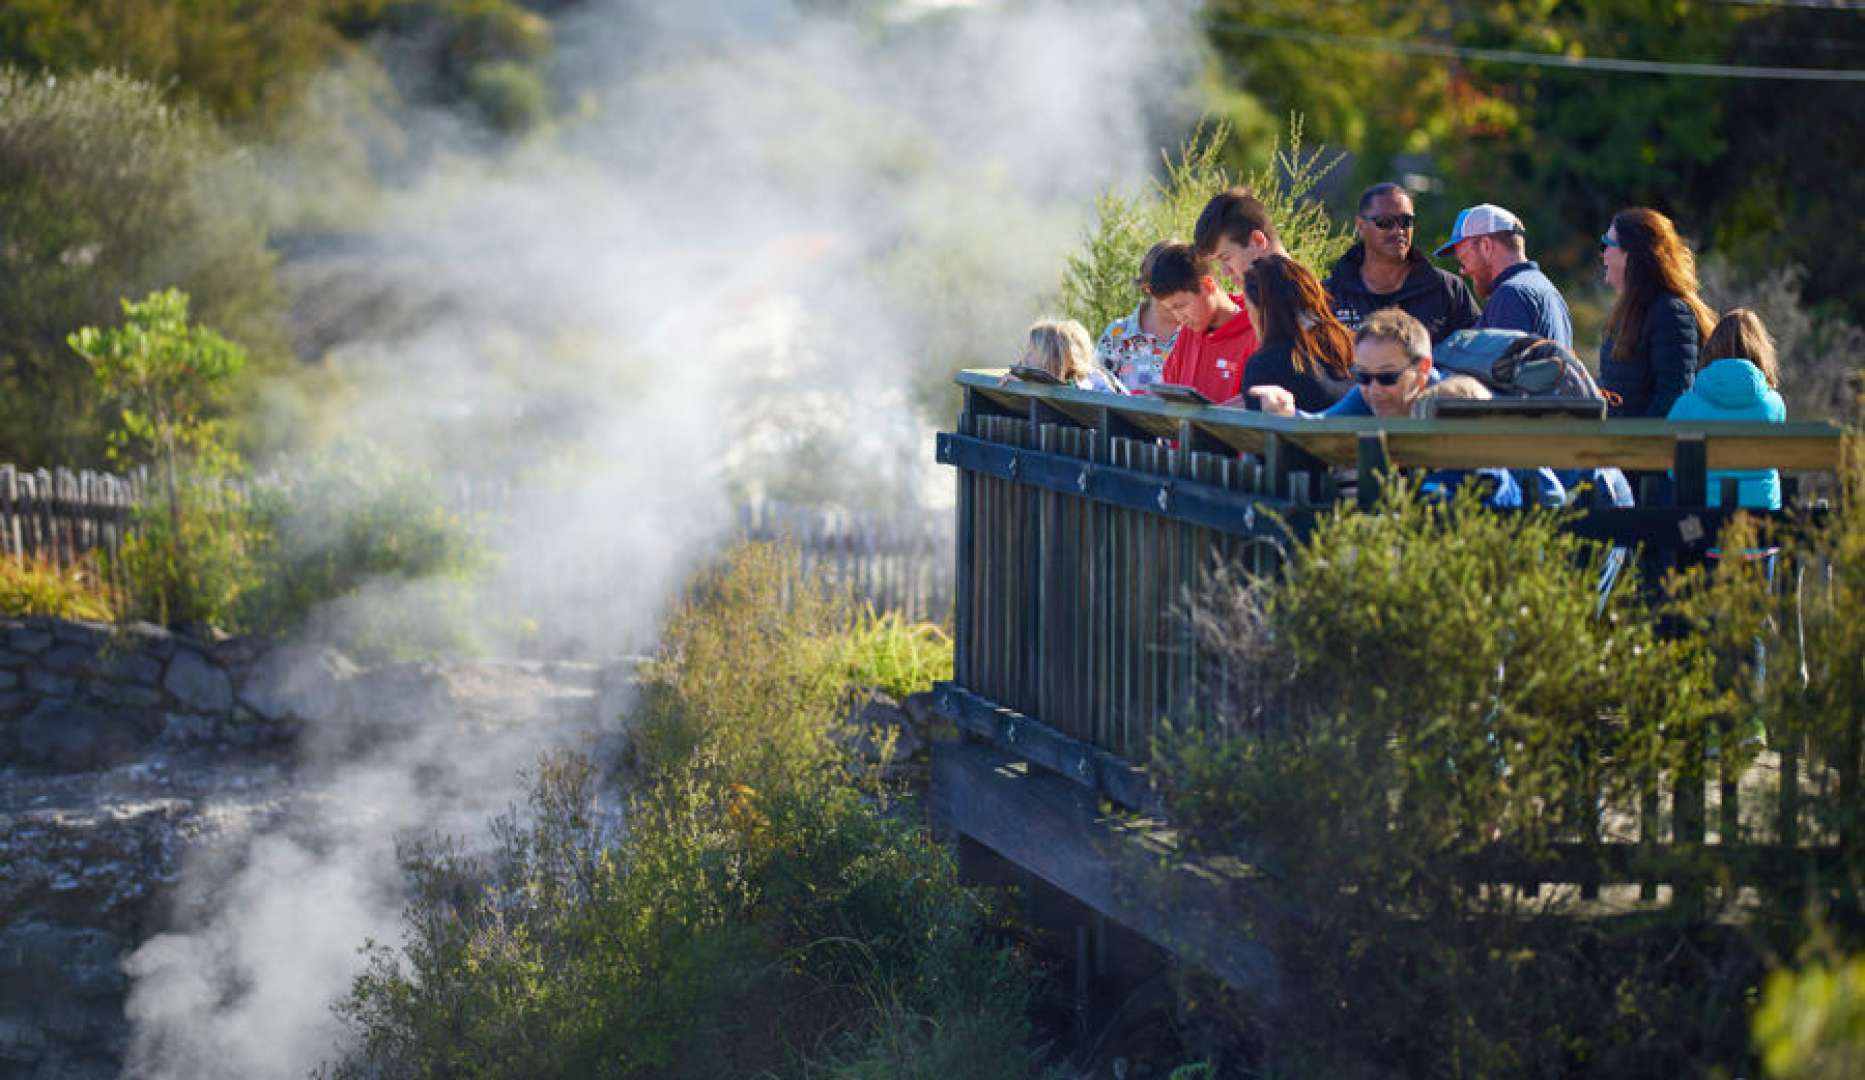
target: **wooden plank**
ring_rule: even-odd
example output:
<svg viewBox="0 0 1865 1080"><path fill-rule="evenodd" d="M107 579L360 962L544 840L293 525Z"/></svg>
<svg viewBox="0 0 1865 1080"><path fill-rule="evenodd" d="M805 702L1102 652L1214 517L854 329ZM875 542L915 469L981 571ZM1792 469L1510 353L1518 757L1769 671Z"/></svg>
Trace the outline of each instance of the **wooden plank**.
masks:
<svg viewBox="0 0 1865 1080"><path fill-rule="evenodd" d="M1144 771L1128 759L1103 747L1067 734L1043 720L985 698L955 684L942 682L935 686L935 710L955 726L1003 750L1020 755L1118 805L1144 813L1161 813L1159 799Z"/></svg>
<svg viewBox="0 0 1865 1080"><path fill-rule="evenodd" d="M973 839L1103 915L1268 1005L1280 1000L1281 973L1269 948L1238 933L1240 906L1259 925L1269 922L1266 905L1252 895L1247 879L1218 877L1183 864L1163 866L1160 846L1147 842L1147 832L1102 816L1089 793L1006 754L983 747L945 742L934 745L931 810L941 826Z"/></svg>

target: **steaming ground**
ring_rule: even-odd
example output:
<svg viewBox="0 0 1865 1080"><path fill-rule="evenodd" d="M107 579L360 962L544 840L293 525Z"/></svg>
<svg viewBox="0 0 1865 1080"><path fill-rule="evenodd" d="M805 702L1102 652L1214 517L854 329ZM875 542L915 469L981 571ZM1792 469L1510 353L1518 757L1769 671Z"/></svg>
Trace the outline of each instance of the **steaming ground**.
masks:
<svg viewBox="0 0 1865 1080"><path fill-rule="evenodd" d="M289 264L300 341L315 342L356 389L324 405L324 428L367 434L402 459L472 483L511 485L502 561L482 608L529 620L526 646L608 657L647 645L666 599L693 563L718 544L735 499L761 493L877 509L949 498L950 481L930 465L930 430L951 407L949 372L1013 355L1103 187L1143 182L1162 126L1177 120L1196 59L1189 13L1045 4L877 7L831 16L806 5L703 1L681 5L595 4L558 24L556 94L570 107L558 130L522 149L483 153L470 125L445 116L409 137L432 151L419 178L375 208L380 229ZM398 941L397 840L438 833L469 838L524 794L518 772L551 746L579 742L588 730L546 722L479 730L423 702L387 697L378 715L390 738L311 740L295 769L305 796L239 860L194 868L185 882L186 922L131 956L134 1076L298 1077L342 1047L328 1005L348 988L364 940ZM272 165L288 195L327 185L330 163L282 156ZM334 72L316 94L324 109L368 99ZM370 600L418 611L430 597L418 586ZM367 143L367 115L323 117ZM321 631L340 640L348 609L328 612Z"/></svg>

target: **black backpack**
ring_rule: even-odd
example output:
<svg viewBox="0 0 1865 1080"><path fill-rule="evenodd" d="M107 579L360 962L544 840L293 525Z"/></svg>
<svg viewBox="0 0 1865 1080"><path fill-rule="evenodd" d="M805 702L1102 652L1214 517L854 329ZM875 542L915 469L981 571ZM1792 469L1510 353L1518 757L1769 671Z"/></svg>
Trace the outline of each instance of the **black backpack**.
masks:
<svg viewBox="0 0 1865 1080"><path fill-rule="evenodd" d="M1494 329L1458 330L1433 346L1434 364L1448 376L1461 375L1473 376L1499 398L1541 397L1576 398L1603 401L1603 394L1590 373L1572 351L1554 341L1519 331Z"/></svg>

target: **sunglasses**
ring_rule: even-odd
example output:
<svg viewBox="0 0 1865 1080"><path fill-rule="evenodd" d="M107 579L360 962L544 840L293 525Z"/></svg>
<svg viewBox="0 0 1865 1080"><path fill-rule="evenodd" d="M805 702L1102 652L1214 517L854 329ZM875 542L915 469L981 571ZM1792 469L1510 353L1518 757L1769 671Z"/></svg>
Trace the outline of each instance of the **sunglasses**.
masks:
<svg viewBox="0 0 1865 1080"><path fill-rule="evenodd" d="M1602 234L1599 241L1600 245L1600 249L1603 253L1608 247L1618 248L1622 246L1617 239L1607 234Z"/></svg>
<svg viewBox="0 0 1865 1080"><path fill-rule="evenodd" d="M1389 214L1376 216L1361 215L1362 219L1382 230L1390 230L1396 227L1409 230L1414 226L1416 218L1411 214Z"/></svg>
<svg viewBox="0 0 1865 1080"><path fill-rule="evenodd" d="M1360 387L1375 383L1385 387L1395 386L1398 382L1411 368L1398 371L1372 372L1357 369L1352 369L1351 373Z"/></svg>

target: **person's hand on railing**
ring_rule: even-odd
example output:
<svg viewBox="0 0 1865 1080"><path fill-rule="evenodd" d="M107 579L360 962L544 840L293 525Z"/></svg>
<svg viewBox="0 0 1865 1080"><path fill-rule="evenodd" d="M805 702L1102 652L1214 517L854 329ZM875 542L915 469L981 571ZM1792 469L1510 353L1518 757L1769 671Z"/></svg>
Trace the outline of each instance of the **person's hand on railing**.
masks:
<svg viewBox="0 0 1865 1080"><path fill-rule="evenodd" d="M1295 399L1290 391L1283 387L1275 385L1265 385L1252 388L1248 391L1249 396L1256 398L1263 414L1287 417L1292 417L1296 415Z"/></svg>

